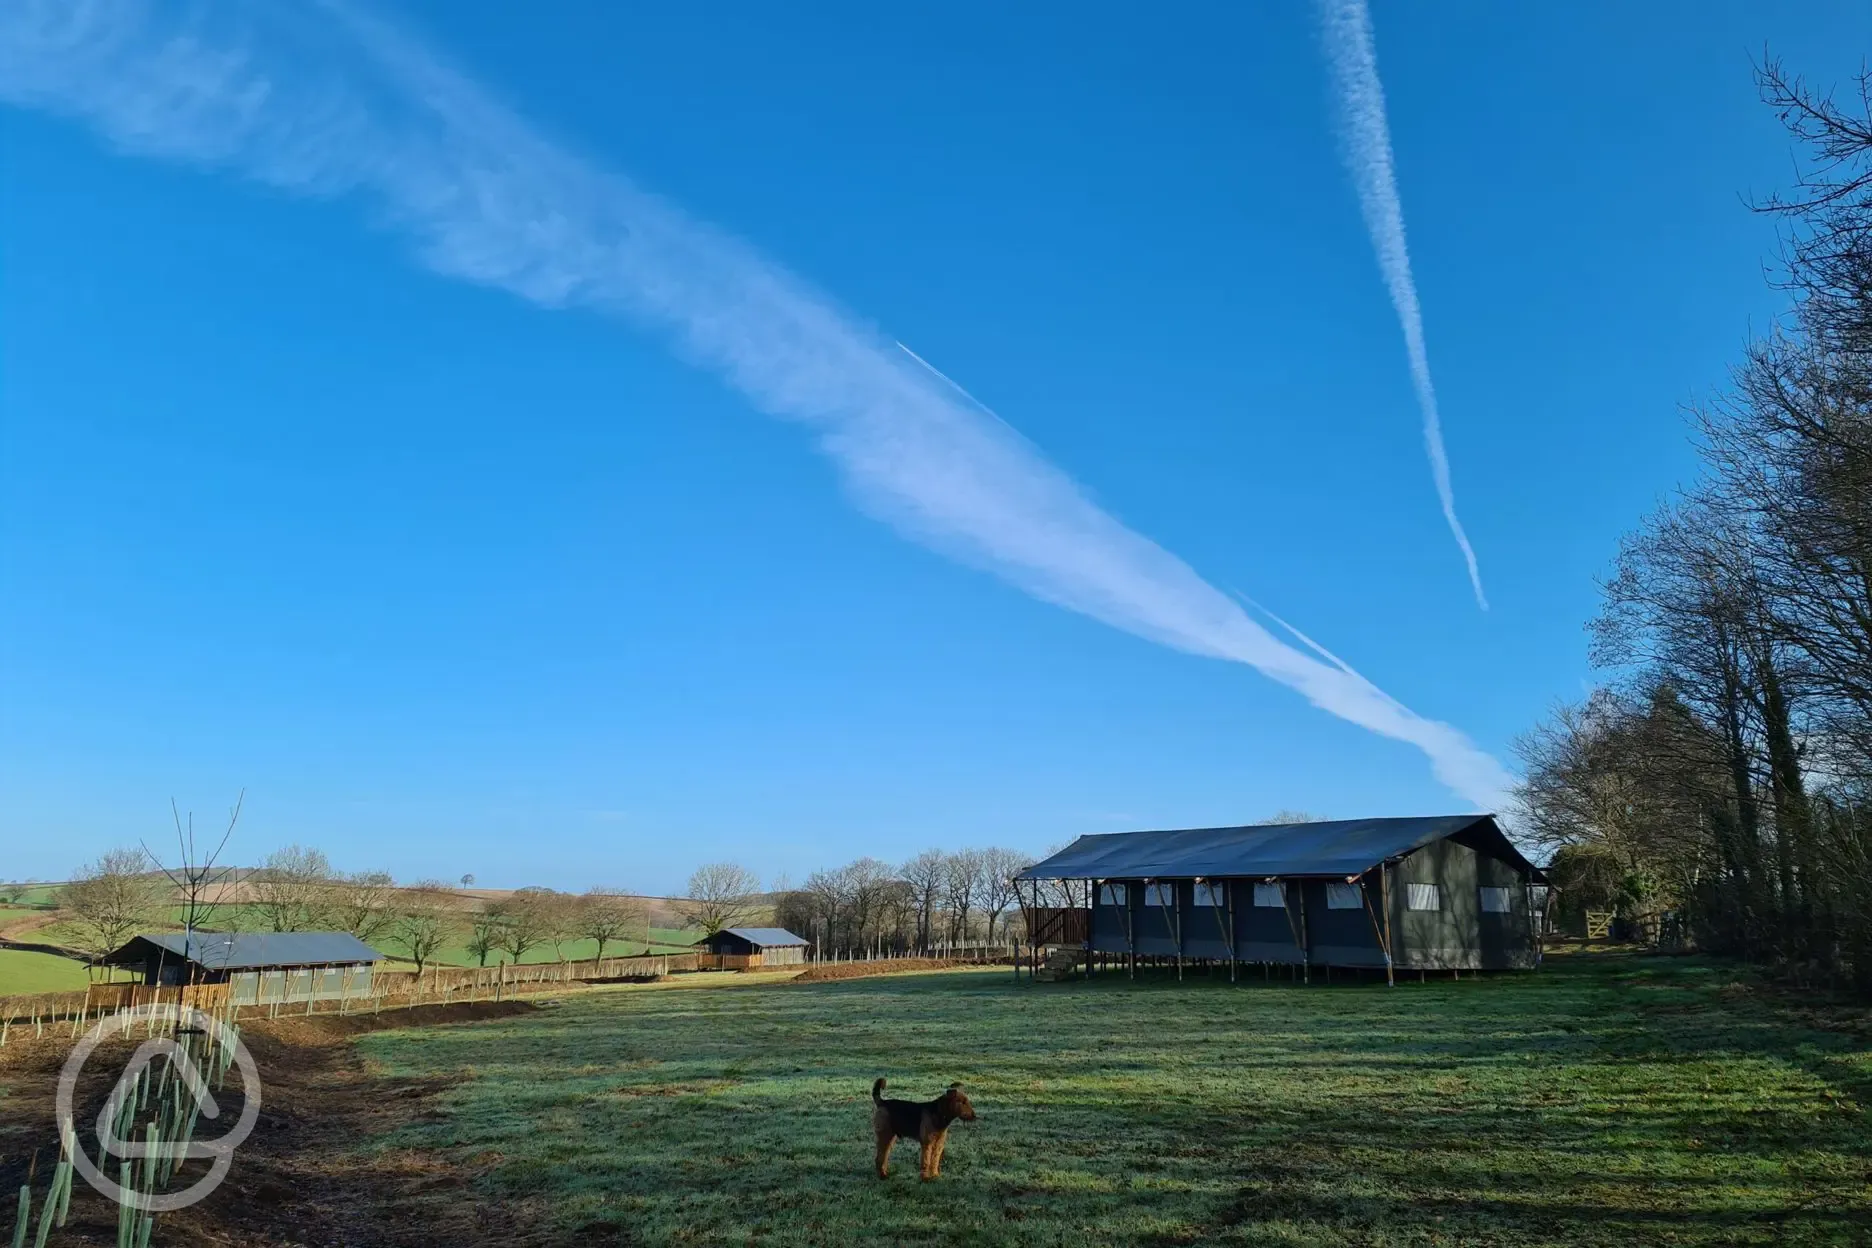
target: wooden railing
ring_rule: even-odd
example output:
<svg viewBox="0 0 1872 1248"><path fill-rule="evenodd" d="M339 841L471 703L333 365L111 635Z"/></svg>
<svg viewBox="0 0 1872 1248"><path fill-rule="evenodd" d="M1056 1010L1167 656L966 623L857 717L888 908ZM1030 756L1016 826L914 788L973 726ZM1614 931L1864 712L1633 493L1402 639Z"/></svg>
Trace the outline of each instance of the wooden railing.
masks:
<svg viewBox="0 0 1872 1248"><path fill-rule="evenodd" d="M268 1001L236 1007L240 1018L296 1014L359 1013L421 1005L500 1000L585 982L630 979L698 969L698 954L690 953L467 968L434 966L421 971L375 971L368 990L342 999ZM160 1003L190 1005L211 1011L229 1008L227 983L156 987L133 983L99 983L76 991L0 996L0 1042L28 1027L37 1036L55 1022L76 1026L91 1018L129 1008Z"/></svg>

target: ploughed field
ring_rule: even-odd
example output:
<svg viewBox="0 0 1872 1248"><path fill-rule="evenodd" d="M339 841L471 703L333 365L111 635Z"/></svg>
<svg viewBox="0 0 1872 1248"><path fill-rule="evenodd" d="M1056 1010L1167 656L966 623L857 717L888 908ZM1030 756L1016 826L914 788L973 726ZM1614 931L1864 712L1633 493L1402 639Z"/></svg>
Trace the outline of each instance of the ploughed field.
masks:
<svg viewBox="0 0 1872 1248"><path fill-rule="evenodd" d="M426 1091L422 1110L385 1125L350 1154L355 1167L448 1174L374 1206L386 1221L445 1214L463 1238L485 1225L492 1242L682 1244L1641 1244L1872 1242L1872 1023L1862 1009L1805 1010L1724 965L1694 959L1582 954L1551 958L1541 973L1335 988L1104 975L1090 983L1016 985L1006 968L809 984L767 982L702 991L638 988L575 993L551 1008L466 1024L373 1031L350 1039L372 1079ZM961 1079L981 1117L953 1129L940 1182L919 1184L914 1146L900 1145L889 1181L872 1176L869 1085L882 1074L896 1096L924 1098Z"/></svg>

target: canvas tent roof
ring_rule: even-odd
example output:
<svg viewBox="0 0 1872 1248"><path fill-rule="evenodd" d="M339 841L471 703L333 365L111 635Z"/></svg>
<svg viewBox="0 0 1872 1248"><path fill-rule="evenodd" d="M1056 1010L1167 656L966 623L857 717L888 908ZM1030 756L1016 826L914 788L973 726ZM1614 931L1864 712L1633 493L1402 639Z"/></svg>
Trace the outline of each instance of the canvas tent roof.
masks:
<svg viewBox="0 0 1872 1248"><path fill-rule="evenodd" d="M1143 878L1148 879L1301 876L1339 878L1355 876L1431 842L1452 837L1527 870L1537 883L1545 878L1508 840L1491 815L1470 815L1325 821L1310 823L1084 835L1053 856L1020 872L1017 878L1031 880Z"/></svg>
<svg viewBox="0 0 1872 1248"><path fill-rule="evenodd" d="M150 945L178 959L216 970L356 964L383 960L384 956L350 932L242 933L153 933L137 936L105 960L114 963L145 961L150 951L140 946Z"/></svg>
<svg viewBox="0 0 1872 1248"><path fill-rule="evenodd" d="M777 928L750 928L737 927L722 929L725 933L736 936L756 946L769 947L804 946L809 942L785 929Z"/></svg>

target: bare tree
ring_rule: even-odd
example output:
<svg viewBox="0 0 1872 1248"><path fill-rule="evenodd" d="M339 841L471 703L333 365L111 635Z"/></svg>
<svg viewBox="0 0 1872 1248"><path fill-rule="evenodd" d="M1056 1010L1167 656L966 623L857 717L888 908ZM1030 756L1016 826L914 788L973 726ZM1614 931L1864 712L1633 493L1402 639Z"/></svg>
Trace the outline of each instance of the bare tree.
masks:
<svg viewBox="0 0 1872 1248"><path fill-rule="evenodd" d="M899 870L899 875L909 888L916 915L916 946L927 952L933 945L933 921L937 907L943 895L947 872L946 857L942 850L929 848L904 864Z"/></svg>
<svg viewBox="0 0 1872 1248"><path fill-rule="evenodd" d="M561 962L568 961L563 949L566 942L581 939L580 931L585 899L577 895L548 890L548 895L543 900L545 911L545 941L553 945L555 958Z"/></svg>
<svg viewBox="0 0 1872 1248"><path fill-rule="evenodd" d="M807 878L801 888L791 895L787 922L802 922L800 934L810 939L823 950L835 951L845 946L850 939L846 925L851 897L847 878L843 869L815 870Z"/></svg>
<svg viewBox="0 0 1872 1248"><path fill-rule="evenodd" d="M1033 863L1031 857L1016 850L1004 848L991 848L980 852L980 881L979 890L980 904L987 920L987 934L990 941L994 941L997 922L1000 916L1017 900L1013 876Z"/></svg>
<svg viewBox="0 0 1872 1248"><path fill-rule="evenodd" d="M747 922L758 909L760 885L758 877L742 866L728 861L704 865L696 870L688 882L686 897L679 907L685 918L709 935Z"/></svg>
<svg viewBox="0 0 1872 1248"><path fill-rule="evenodd" d="M161 901L167 890L160 878L151 876L148 855L140 848L120 848L108 852L81 870L59 893L59 905L70 915L72 927L79 933L79 948L94 959L102 958L151 925L161 912Z"/></svg>
<svg viewBox="0 0 1872 1248"><path fill-rule="evenodd" d="M495 946L517 963L532 949L553 941L560 926L562 910L560 895L547 888L529 887L516 890L490 908L498 922Z"/></svg>
<svg viewBox="0 0 1872 1248"><path fill-rule="evenodd" d="M336 929L349 931L367 944L372 943L393 929L399 916L394 879L388 872L366 871L334 877L328 886L326 911Z"/></svg>
<svg viewBox="0 0 1872 1248"><path fill-rule="evenodd" d="M329 925L329 907L333 870L323 851L294 844L274 852L248 880L248 906L265 929L277 932L318 930Z"/></svg>
<svg viewBox="0 0 1872 1248"><path fill-rule="evenodd" d="M886 906L886 899L896 882L895 874L890 865L874 858L865 857L848 864L842 871L847 913L851 926L850 940L858 948L873 948L882 937L880 925Z"/></svg>
<svg viewBox="0 0 1872 1248"><path fill-rule="evenodd" d="M408 888L399 891L390 910L391 922L386 934L387 942L402 950L415 965L418 974L455 938L461 927L461 916L454 893L440 880L423 880ZM493 947L490 943L483 952L481 965L485 965L485 952Z"/></svg>
<svg viewBox="0 0 1872 1248"><path fill-rule="evenodd" d="M1267 826L1305 824L1329 821L1329 817L1291 809L1281 809L1264 819L1257 821L1258 826Z"/></svg>
<svg viewBox="0 0 1872 1248"><path fill-rule="evenodd" d="M979 903L983 876L980 850L961 850L948 856L944 883L945 897L949 913L952 939L965 942L970 938L970 916Z"/></svg>
<svg viewBox="0 0 1872 1248"><path fill-rule="evenodd" d="M595 941L597 946L596 957L602 960L608 943L624 940L647 926L647 912L640 902L619 890L593 887L581 898L575 917L576 934L581 938Z"/></svg>
<svg viewBox="0 0 1872 1248"><path fill-rule="evenodd" d="M182 911L186 946L210 913L210 897L218 897L231 871L218 865L219 858L237 826L244 804L243 789L230 811L226 829L214 849L204 856L198 851L192 811L185 820L172 798L172 817L178 841L179 862L174 869L164 866L160 858L145 844L141 846L147 859L156 866L174 887L183 904Z"/></svg>
<svg viewBox="0 0 1872 1248"><path fill-rule="evenodd" d="M469 929L465 944L466 951L477 959L477 965L485 967L490 956L502 948L502 937L506 924L506 917L497 906L487 906L475 912L469 922Z"/></svg>

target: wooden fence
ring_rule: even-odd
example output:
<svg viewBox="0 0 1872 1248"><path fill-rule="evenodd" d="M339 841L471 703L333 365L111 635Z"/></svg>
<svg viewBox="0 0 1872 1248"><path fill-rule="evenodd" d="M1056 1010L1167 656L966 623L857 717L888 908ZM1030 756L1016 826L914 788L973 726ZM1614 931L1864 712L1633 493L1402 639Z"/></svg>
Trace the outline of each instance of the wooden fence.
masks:
<svg viewBox="0 0 1872 1248"><path fill-rule="evenodd" d="M230 987L228 983L210 983L182 986L151 986L139 983L124 982L92 984L84 991L65 994L77 999L79 1008L94 1013L168 1003L212 1012L226 1006Z"/></svg>
<svg viewBox="0 0 1872 1248"><path fill-rule="evenodd" d="M583 961L465 968L434 966L421 971L379 971L372 974L369 993L341 999L279 1000L229 1007L229 983L160 988L131 983L100 983L71 992L0 996L0 1045L9 1031L30 1027L34 1035L42 1035L49 1024L64 1023L75 1029L86 1020L128 1008L161 1003L191 1005L211 1011L232 1009L239 1018L338 1013L361 1013L419 1005L501 1000L581 983L634 979L699 969L697 953L595 959Z"/></svg>

